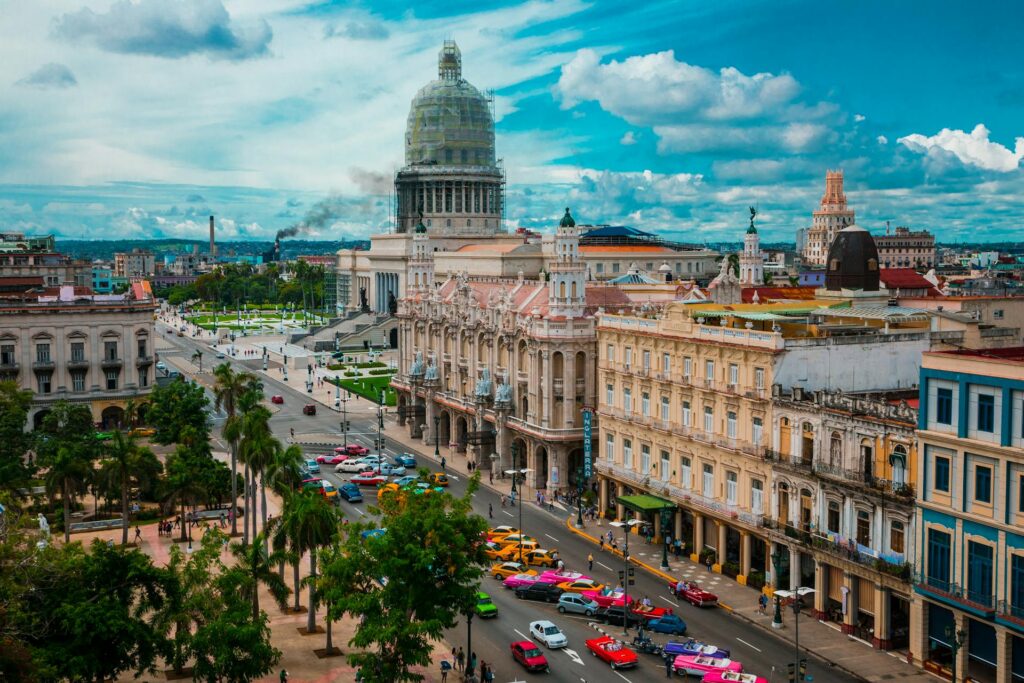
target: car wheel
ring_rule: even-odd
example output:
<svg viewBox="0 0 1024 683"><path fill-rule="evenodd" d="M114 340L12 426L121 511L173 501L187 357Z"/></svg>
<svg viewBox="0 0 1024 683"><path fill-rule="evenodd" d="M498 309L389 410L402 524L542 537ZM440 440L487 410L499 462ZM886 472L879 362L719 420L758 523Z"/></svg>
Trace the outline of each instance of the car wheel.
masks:
<svg viewBox="0 0 1024 683"><path fill-rule="evenodd" d="M615 662L611 662L610 665L612 670L616 670L617 669L617 665Z"/></svg>
<svg viewBox="0 0 1024 683"><path fill-rule="evenodd" d="M585 614L585 616L590 617L591 617L594 615L594 611L592 610L586 610Z"/></svg>
<svg viewBox="0 0 1024 683"><path fill-rule="evenodd" d="M566 611L565 607L561 605L559 605L558 610L559 613L564 614Z"/></svg>

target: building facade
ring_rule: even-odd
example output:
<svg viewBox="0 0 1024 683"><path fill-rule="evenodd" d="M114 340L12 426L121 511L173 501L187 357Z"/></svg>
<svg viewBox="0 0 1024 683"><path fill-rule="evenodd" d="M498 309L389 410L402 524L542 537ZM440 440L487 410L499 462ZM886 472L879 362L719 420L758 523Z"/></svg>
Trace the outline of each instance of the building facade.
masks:
<svg viewBox="0 0 1024 683"><path fill-rule="evenodd" d="M113 273L115 277L131 278L146 277L153 275L156 267L156 259L153 252L136 248L128 252L115 252L114 257Z"/></svg>
<svg viewBox="0 0 1024 683"><path fill-rule="evenodd" d="M923 483L917 503L917 576L912 616L911 647L932 671L949 671L956 660L955 682L967 680L1006 683L1024 678L1024 444L1024 347L982 351L966 350L926 353L921 367L918 480Z"/></svg>
<svg viewBox="0 0 1024 683"><path fill-rule="evenodd" d="M151 299L137 300L122 296L76 295L71 286L64 286L57 296L41 296L0 302L0 379L13 381L33 394L31 424L37 427L54 402L61 400L89 404L96 423L106 426L119 425L124 418L124 407L129 399L137 400L150 392L154 381L154 303Z"/></svg>
<svg viewBox="0 0 1024 683"><path fill-rule="evenodd" d="M898 226L893 233L874 237L878 250L882 268L913 268L919 270L927 270L936 267L936 254L935 237L928 231L912 231L906 227Z"/></svg>
<svg viewBox="0 0 1024 683"><path fill-rule="evenodd" d="M54 287L64 285L71 285L89 287L91 283L91 264L87 261L74 259L61 253L26 251L7 251L0 253L0 277L21 277L42 276L47 287Z"/></svg>
<svg viewBox="0 0 1024 683"><path fill-rule="evenodd" d="M847 199L843 189L843 171L831 171L826 172L826 188L818 209L813 212L812 225L807 230L802 252L804 265L824 266L830 247L839 231L855 223L855 213L847 204Z"/></svg>

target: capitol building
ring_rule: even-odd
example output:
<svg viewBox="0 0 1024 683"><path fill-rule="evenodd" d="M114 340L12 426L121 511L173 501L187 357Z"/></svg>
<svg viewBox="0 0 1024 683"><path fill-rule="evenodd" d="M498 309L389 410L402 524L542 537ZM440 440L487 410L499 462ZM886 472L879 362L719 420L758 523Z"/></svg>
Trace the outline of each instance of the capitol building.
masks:
<svg viewBox="0 0 1024 683"><path fill-rule="evenodd" d="M395 175L394 196L396 211L392 232L371 236L371 249L337 251L337 288L339 311L395 312L398 300L409 294L416 229L426 232L437 285L453 274L473 277L539 278L556 260L554 236L525 231L508 232L505 223L505 172L496 153L494 121L490 97L462 78L462 54L454 41L445 41L439 54L437 78L420 89L411 102L405 137L405 164ZM588 281L612 280L635 273L636 278L663 283L669 280L707 280L715 274L717 253L701 247L666 242L652 234L621 226L580 226L580 253Z"/></svg>

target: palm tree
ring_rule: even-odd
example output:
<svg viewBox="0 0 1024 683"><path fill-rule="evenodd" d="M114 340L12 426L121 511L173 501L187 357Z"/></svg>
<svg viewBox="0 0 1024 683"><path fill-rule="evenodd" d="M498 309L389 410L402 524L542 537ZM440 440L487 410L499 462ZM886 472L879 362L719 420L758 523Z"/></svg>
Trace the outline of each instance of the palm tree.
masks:
<svg viewBox="0 0 1024 683"><path fill-rule="evenodd" d="M249 545L233 544L231 549L237 561L236 567L246 576L241 588L247 598L251 599L253 623L258 623L260 612L258 592L261 584L267 587L281 609L285 608L289 591L283 579L274 571L273 566L278 560L276 550L273 554L267 552L264 536L261 534L253 538L253 542Z"/></svg>
<svg viewBox="0 0 1024 683"><path fill-rule="evenodd" d="M104 469L112 479L112 483L116 483L119 487L122 507L122 545L127 545L128 541L129 517L129 491L130 485L133 480L141 485L145 483L146 470L143 466L143 459L148 449L138 446L134 438L121 431L115 431L106 448L108 457L103 462Z"/></svg>
<svg viewBox="0 0 1024 683"><path fill-rule="evenodd" d="M164 481L164 502L171 506L172 511L175 506L181 507L181 535L180 540L183 542L187 540L188 521L185 514L186 505L194 502L197 497L203 493L202 483L195 477L189 467L182 452L183 448L179 446L179 452L174 453L168 458L166 468L167 475Z"/></svg>
<svg viewBox="0 0 1024 683"><path fill-rule="evenodd" d="M202 357L203 355L201 351L197 350L192 354L191 359L193 363L197 362L198 366L198 371L201 375L202 371Z"/></svg>
<svg viewBox="0 0 1024 683"><path fill-rule="evenodd" d="M326 627L326 637L325 648L327 657L334 654L333 640L332 633L333 619L331 613L331 606L328 602L325 615ZM328 566L334 561L337 556L343 552L340 547L337 534L330 545L324 549L322 558L324 566ZM335 582L335 578L328 575L315 578L318 592L322 595L329 595L332 589L336 586Z"/></svg>
<svg viewBox="0 0 1024 683"><path fill-rule="evenodd" d="M279 444L270 462L267 466L265 475L272 489L281 499L283 503L282 509L287 505L289 496L293 494L301 483L302 477L300 468L303 458L301 448L295 445L282 449ZM279 548L283 549L287 539L286 535L277 533L276 528L271 538ZM280 562L280 575L284 578L285 564L283 558ZM281 521L280 515L277 521Z"/></svg>
<svg viewBox="0 0 1024 683"><path fill-rule="evenodd" d="M214 391L216 409L225 411L227 418L222 431L223 435L230 445L231 451L232 502L233 508L237 509L237 447L240 434L236 411L239 399L250 383L256 381L256 376L247 372L235 373L229 363L225 362L214 369L215 382ZM232 513L232 536L237 536L237 515Z"/></svg>
<svg viewBox="0 0 1024 683"><path fill-rule="evenodd" d="M259 405L245 414L243 426L243 435L240 445L240 451L249 468L252 478L253 496L255 512L255 490L257 475L260 482L260 504L263 526L266 527L267 518L266 481L266 470L274 460L274 453L282 449L281 443L273 436L269 424L271 413L265 406ZM253 519L253 535L255 535L256 525L254 514Z"/></svg>
<svg viewBox="0 0 1024 683"><path fill-rule="evenodd" d="M69 447L61 446L56 451L53 457L49 462L47 472L44 478L44 482L47 493L52 497L59 491L63 505L63 524L65 545L70 542L70 510L72 498L81 491L92 474L91 463L83 458L73 449Z"/></svg>
<svg viewBox="0 0 1024 683"><path fill-rule="evenodd" d="M331 543L338 531L338 514L336 509L320 495L310 492L293 496L291 500L292 505L289 514L294 516L293 524L295 528L297 544L295 551L309 553L309 574L306 582L309 589L309 606L307 624L307 633L316 632L316 559L317 549Z"/></svg>

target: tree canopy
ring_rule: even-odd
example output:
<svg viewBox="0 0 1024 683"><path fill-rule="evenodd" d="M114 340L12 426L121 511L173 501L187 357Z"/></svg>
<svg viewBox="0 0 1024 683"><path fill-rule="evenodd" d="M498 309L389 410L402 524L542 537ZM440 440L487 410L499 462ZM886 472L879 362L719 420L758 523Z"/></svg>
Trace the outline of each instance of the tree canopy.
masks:
<svg viewBox="0 0 1024 683"><path fill-rule="evenodd" d="M165 445L175 443L209 451L210 422L209 417L209 400L203 388L197 383L181 380L156 387L151 394L147 419L157 431L153 438L155 442Z"/></svg>

